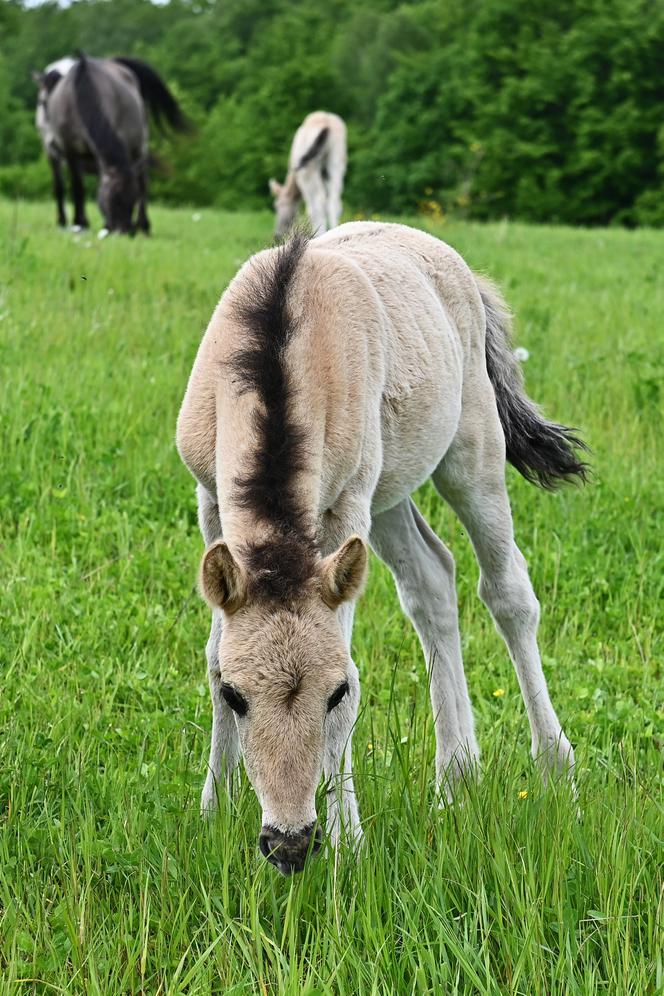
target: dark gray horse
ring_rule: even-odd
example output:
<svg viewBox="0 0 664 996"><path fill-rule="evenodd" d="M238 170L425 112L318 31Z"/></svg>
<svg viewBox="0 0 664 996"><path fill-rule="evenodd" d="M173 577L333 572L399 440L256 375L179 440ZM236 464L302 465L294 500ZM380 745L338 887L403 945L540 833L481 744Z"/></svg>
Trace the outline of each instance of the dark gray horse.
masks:
<svg viewBox="0 0 664 996"><path fill-rule="evenodd" d="M98 202L108 230L129 233L139 230L148 233L150 228L147 212L148 180L148 135L147 108L151 110L158 124L164 120L176 130L186 130L187 124L174 97L154 70L142 61L127 58L93 59L81 53L76 60L63 59L35 75L39 88L36 120L52 171L58 224L65 226L63 163L67 164L70 172L74 212L73 225L82 228L89 227L85 211L84 173L93 172L99 175Z"/></svg>

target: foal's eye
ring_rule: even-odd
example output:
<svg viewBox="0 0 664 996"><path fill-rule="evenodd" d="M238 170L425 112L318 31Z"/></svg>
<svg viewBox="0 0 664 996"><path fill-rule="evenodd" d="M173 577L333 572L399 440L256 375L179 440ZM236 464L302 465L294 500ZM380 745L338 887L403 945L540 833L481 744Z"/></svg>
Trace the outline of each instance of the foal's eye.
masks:
<svg viewBox="0 0 664 996"><path fill-rule="evenodd" d="M232 686L223 682L221 685L221 692L224 699L231 709L239 716L243 716L247 713L248 705L246 699Z"/></svg>
<svg viewBox="0 0 664 996"><path fill-rule="evenodd" d="M342 700L348 691L349 687L348 682L344 681L332 694L328 699L327 710L329 712L335 708Z"/></svg>

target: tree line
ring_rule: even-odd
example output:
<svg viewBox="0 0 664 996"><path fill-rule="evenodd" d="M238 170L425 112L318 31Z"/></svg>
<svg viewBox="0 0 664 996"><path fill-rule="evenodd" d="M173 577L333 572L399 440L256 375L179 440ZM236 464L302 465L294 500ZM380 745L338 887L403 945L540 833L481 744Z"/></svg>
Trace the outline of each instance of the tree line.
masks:
<svg viewBox="0 0 664 996"><path fill-rule="evenodd" d="M33 8L8 0L0 11L0 194L48 197L50 179L34 124L35 88L29 72L79 48L93 55L131 55L151 62L178 96L197 130L184 140L155 138L157 157L165 165L154 172L153 195L167 202L239 208L268 205L267 178L284 175L290 138L305 114L317 108L341 113L349 125L349 164L345 201L361 213L430 211L480 219L508 216L532 221L583 224L664 225L664 4L659 0L556 0L555 4L522 0L325 0L175 0L160 6L145 0L81 0L63 8L52 1Z"/></svg>

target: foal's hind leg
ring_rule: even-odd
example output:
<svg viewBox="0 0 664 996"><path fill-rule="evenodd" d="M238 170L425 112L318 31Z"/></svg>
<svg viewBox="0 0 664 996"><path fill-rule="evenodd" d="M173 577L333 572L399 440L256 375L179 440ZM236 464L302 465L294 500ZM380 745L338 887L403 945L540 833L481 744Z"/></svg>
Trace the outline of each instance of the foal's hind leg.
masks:
<svg viewBox="0 0 664 996"><path fill-rule="evenodd" d="M393 573L402 606L418 632L429 668L431 697L436 735L436 763L437 785L450 801L454 782L475 767L479 759L479 750L475 737L471 706L462 662L454 572L454 561L450 552L430 528L412 501L408 499L374 518L370 539L372 547Z"/></svg>
<svg viewBox="0 0 664 996"><path fill-rule="evenodd" d="M218 651L222 627L222 615L220 610L213 610L210 636L206 648L209 684L213 709L213 716L210 754L206 779L201 798L201 812L208 813L215 811L217 804L217 793L223 782L229 790L233 772L239 760L240 751L237 730L232 711L221 695ZM200 483L197 490L199 526L207 547L222 536L218 506L216 501Z"/></svg>
<svg viewBox="0 0 664 996"><path fill-rule="evenodd" d="M484 399L471 414L464 412L459 432L443 461L433 475L435 485L446 500L451 504L468 531L481 569L479 593L493 616L496 626L506 643L515 668L530 721L533 757L541 763L545 772L557 772L573 767L574 759L572 748L562 729L549 697L537 643L539 604L531 585L525 560L514 541L511 511L504 478L505 450L503 431L499 421L492 388L482 383L475 397Z"/></svg>

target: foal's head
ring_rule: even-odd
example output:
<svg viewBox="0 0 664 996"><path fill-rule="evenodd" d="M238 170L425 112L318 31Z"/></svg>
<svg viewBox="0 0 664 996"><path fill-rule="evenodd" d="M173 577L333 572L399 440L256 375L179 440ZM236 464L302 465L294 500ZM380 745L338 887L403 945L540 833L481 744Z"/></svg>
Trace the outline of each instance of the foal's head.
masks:
<svg viewBox="0 0 664 996"><path fill-rule="evenodd" d="M276 179L269 179L269 188L274 200L274 209L276 214L275 229L275 238L280 239L285 237L296 216L301 197L300 191L293 175L289 174L284 184L280 184Z"/></svg>
<svg viewBox="0 0 664 996"><path fill-rule="evenodd" d="M262 807L262 825L259 841L260 850L283 874L301 870L308 852L320 849L321 831L317 827L315 795L321 777L327 741L332 732L334 710L345 710L348 737L357 710L357 690L349 680L350 656L337 611L343 603L357 596L365 578L367 558L365 543L357 536L349 538L333 555L317 561L314 572L294 590L284 589L277 571L252 572L251 557L241 566L223 541L218 541L205 552L201 569L201 588L209 604L224 611L224 623L219 649L221 692L227 704L233 710L248 775Z"/></svg>

